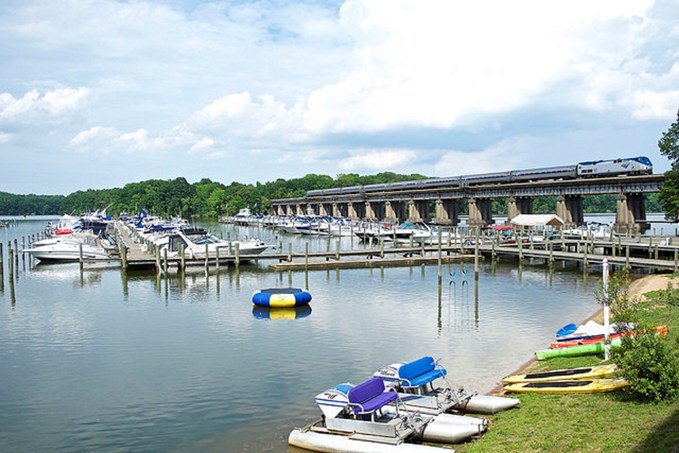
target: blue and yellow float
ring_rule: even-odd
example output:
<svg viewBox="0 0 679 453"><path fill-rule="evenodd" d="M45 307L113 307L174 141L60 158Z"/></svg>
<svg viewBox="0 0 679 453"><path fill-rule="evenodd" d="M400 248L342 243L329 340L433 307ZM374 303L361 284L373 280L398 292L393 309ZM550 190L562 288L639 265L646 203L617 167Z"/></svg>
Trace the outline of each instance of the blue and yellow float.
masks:
<svg viewBox="0 0 679 453"><path fill-rule="evenodd" d="M267 289L263 289L255 292L252 297L252 301L255 305L263 307L278 308L298 307L308 305L312 298L311 294L304 289L298 288L271 288Z"/></svg>

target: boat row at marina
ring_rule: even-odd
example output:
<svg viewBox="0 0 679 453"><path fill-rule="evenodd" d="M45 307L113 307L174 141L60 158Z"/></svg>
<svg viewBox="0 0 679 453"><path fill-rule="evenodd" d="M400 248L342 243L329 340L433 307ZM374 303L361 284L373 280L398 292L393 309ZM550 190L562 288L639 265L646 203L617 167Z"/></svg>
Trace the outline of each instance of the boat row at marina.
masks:
<svg viewBox="0 0 679 453"><path fill-rule="evenodd" d="M271 246L258 239L248 238L241 240L227 240L220 238L203 228L192 226L180 217L168 219L148 215L145 209L139 215L131 217L121 216L119 222L127 229L128 235L133 237L147 249L151 245L171 258L182 255L189 259L215 258L222 251L222 256L239 253L243 260L260 254ZM24 248L22 252L43 262L64 262L84 260L113 260L118 258L119 247L115 238L114 220L101 211L78 216L64 215L55 223L48 223L45 230L46 238L32 243L29 248Z"/></svg>
<svg viewBox="0 0 679 453"><path fill-rule="evenodd" d="M486 432L489 420L477 414L491 414L517 406L520 400L513 398L481 395L462 389L454 389L447 381L448 370L430 356L426 356L411 362L398 362L376 370L370 379L356 385L349 383L339 384L317 395L315 401L322 413L321 419L301 428L294 428L287 439L290 445L320 452L451 452L451 449L425 445L420 442L431 442L453 444L463 442Z"/></svg>

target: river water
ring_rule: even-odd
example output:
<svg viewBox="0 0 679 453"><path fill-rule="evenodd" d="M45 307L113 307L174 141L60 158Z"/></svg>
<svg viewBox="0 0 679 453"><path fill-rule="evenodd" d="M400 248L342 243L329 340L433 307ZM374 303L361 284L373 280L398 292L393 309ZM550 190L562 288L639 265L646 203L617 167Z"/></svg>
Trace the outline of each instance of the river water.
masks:
<svg viewBox="0 0 679 453"><path fill-rule="evenodd" d="M551 273L541 266L483 263L477 283L473 276L473 263L444 265L442 286L439 292L436 266L285 273L267 271L265 262L217 271L189 270L183 278L174 273L165 278L148 271L124 276L115 265L87 265L81 274L78 264L42 265L20 258L13 288L9 284L6 261L0 297L0 451L23 452L47 451L168 452L181 451L286 452L288 432L319 417L312 397L341 382L360 383L385 364L431 355L442 360L454 385L486 393L540 348L546 347L557 329L567 323L580 321L598 309L593 294L599 280L596 268L588 274L570 266ZM251 293L263 287L307 286L313 297L310 310L282 313L253 311ZM224 237L260 236L265 241L302 251L309 240L311 251L336 247L320 237L276 236L270 230L209 224ZM15 220L0 232L7 262L7 242L43 230L44 217ZM343 249L361 246L347 237L340 242Z"/></svg>

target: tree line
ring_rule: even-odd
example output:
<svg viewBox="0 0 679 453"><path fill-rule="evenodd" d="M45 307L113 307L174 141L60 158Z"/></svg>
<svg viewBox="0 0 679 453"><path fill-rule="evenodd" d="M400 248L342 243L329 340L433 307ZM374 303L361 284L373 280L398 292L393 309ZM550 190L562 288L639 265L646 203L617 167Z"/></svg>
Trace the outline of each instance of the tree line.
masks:
<svg viewBox="0 0 679 453"><path fill-rule="evenodd" d="M267 213L273 199L294 198L304 197L309 190L387 183L427 178L419 174L396 174L389 171L373 175L341 174L335 178L325 175L309 174L301 178L287 180L281 179L265 183L245 184L234 182L227 185L206 178L191 184L183 176L170 180L154 179L126 184L123 188L78 191L67 195L20 195L0 192L0 215L48 215L75 214L106 208L108 213L117 215L122 210L134 215L144 208L155 215L168 217L172 216L214 218L233 215L243 208L249 208L256 213ZM615 195L597 195L583 198L583 208L586 213L610 213L616 210ZM556 197L540 197L534 199L533 209L535 213L556 213ZM663 212L656 193L647 197L646 210L650 212ZM507 203L505 199L493 200L493 213L507 214ZM467 208L466 203L461 203L461 213L466 214Z"/></svg>

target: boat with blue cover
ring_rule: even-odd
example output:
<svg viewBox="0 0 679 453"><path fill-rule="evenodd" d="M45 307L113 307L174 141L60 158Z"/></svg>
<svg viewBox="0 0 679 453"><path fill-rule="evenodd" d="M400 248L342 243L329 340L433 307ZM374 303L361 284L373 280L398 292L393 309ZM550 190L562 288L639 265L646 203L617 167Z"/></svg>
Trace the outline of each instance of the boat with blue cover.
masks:
<svg viewBox="0 0 679 453"><path fill-rule="evenodd" d="M446 379L448 370L430 356L426 356L411 362L398 362L382 368L373 373L373 377L384 379L386 387L395 389L406 406L412 409L434 414L452 412L458 412L482 414L492 414L515 407L520 403L519 399L498 396L482 395L461 388L455 389ZM442 387L434 384L438 381L443 382Z"/></svg>

